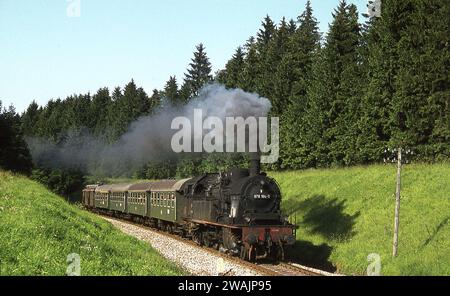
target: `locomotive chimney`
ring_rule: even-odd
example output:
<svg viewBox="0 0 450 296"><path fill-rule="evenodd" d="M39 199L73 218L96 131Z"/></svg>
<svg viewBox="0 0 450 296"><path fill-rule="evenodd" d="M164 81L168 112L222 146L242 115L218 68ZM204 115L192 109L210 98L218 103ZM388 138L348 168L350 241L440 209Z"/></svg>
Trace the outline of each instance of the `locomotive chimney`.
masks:
<svg viewBox="0 0 450 296"><path fill-rule="evenodd" d="M253 152L249 153L249 155L250 160L249 169L250 176L255 176L260 174L260 153L258 152Z"/></svg>

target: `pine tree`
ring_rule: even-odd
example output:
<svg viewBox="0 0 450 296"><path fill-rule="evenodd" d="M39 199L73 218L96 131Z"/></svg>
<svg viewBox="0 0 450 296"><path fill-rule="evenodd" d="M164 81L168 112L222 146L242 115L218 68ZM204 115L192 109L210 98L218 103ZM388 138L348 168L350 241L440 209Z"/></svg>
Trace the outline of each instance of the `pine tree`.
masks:
<svg viewBox="0 0 450 296"><path fill-rule="evenodd" d="M158 110L158 108L160 108L162 104L162 96L161 92L156 89L154 89L150 98L150 105L153 107L151 108L152 112L154 112Z"/></svg>
<svg viewBox="0 0 450 296"><path fill-rule="evenodd" d="M432 0L411 0L398 3L390 4L392 9L399 14L398 27L400 34L394 37L397 42L396 47L398 59L396 61L398 71L394 83L395 91L392 98L392 112L390 116L391 130L391 145L403 147L416 147L416 152L423 157L432 159L449 153L449 100L450 96L449 83L449 27L448 14L450 5L448 1Z"/></svg>
<svg viewBox="0 0 450 296"><path fill-rule="evenodd" d="M338 64L332 63L334 71L341 71L334 81L338 81L335 103L332 107L336 114L332 114L333 124L329 130L328 136L335 141L331 144L331 157L335 163L347 165L353 165L360 162L361 158L358 147L358 137L360 132L358 126L358 122L361 115L361 99L363 95L364 75L364 71L361 66L360 48L361 40L361 30L358 20L358 12L355 5L349 4L346 8L346 13L344 23L340 25L337 21L336 42L331 42L329 46L337 46L338 50ZM335 58L333 53L330 58Z"/></svg>
<svg viewBox="0 0 450 296"><path fill-rule="evenodd" d="M271 114L275 116L279 116L283 110L287 108L289 101L291 87L294 77L292 76L290 65L282 62L287 54L290 36L288 25L284 17L270 42L266 58L260 63L264 66L264 71L262 77L263 84L258 86L261 91L262 89L262 94L270 99L271 99L272 105Z"/></svg>
<svg viewBox="0 0 450 296"><path fill-rule="evenodd" d="M232 57L227 63L225 67L224 78L224 82L227 87L234 88L243 88L243 75L245 64L245 55L242 47L238 47Z"/></svg>
<svg viewBox="0 0 450 296"><path fill-rule="evenodd" d="M367 64L370 80L367 86L366 94L363 99L363 113L359 124L361 131L359 138L359 145L364 157L365 161L374 161L381 158L383 149L391 145L397 145L400 143L392 143L395 133L404 128L404 114L399 103L394 101L397 87L396 82L396 78L400 70L398 62L400 58L398 47L403 30L411 23L412 3L410 0L400 2L392 1L387 1L383 2L381 10L381 18L371 20L369 30L367 34L367 44L369 56ZM397 138L402 138L398 134Z"/></svg>
<svg viewBox="0 0 450 296"><path fill-rule="evenodd" d="M297 25L294 19L290 19L288 24L288 28L289 34L293 34L295 33L297 29Z"/></svg>
<svg viewBox="0 0 450 296"><path fill-rule="evenodd" d="M271 79L270 79L273 73L274 66L272 62L273 60L272 58L269 62L269 54L272 55L276 54L275 50L274 48L270 54L269 49L273 39L276 33L276 27L274 23L268 15L267 15L262 22L262 26L257 34L256 43L256 52L257 62L251 66L256 68L257 73L255 81L255 88L256 92L262 96L270 98L273 93L273 84Z"/></svg>
<svg viewBox="0 0 450 296"><path fill-rule="evenodd" d="M114 102L109 110L109 119L112 124L113 134L112 139L116 139L126 132L130 124L138 118L151 112L151 102L142 88L137 88L137 87L133 79L124 87L123 94L120 88L116 88L113 93L112 98Z"/></svg>
<svg viewBox="0 0 450 296"><path fill-rule="evenodd" d="M211 69L211 65L207 56L204 45L201 43L196 46L196 52L194 52L194 56L191 60L189 67L185 76L183 87L183 95L188 97L184 97L185 100L198 96L201 88L206 84L212 81Z"/></svg>
<svg viewBox="0 0 450 296"><path fill-rule="evenodd" d="M276 30L276 26L268 14L264 19L261 24L263 26L259 30L257 34L256 44L257 44L258 53L264 56L264 52L268 49L268 46L274 35Z"/></svg>
<svg viewBox="0 0 450 296"><path fill-rule="evenodd" d="M107 138L110 143L114 142L123 134L124 130L123 125L120 121L121 121L119 114L121 111L122 103L123 99L123 95L122 91L120 87L116 87L113 92L111 97L112 103L108 106L108 110L107 125L109 127L107 131Z"/></svg>
<svg viewBox="0 0 450 296"><path fill-rule="evenodd" d="M21 118L22 125L21 127L22 131L25 136L35 136L37 132L37 125L39 118L39 114L43 111L39 107L37 103L33 100L32 102L24 113ZM1 111L1 106L0 109Z"/></svg>
<svg viewBox="0 0 450 296"><path fill-rule="evenodd" d="M298 18L299 27L291 39L289 61L291 64L293 69L294 81L292 88L291 100L293 101L304 100L306 93L307 83L311 76L312 61L315 53L319 47L321 37L319 32L318 23L314 16L310 1L307 1L305 10Z"/></svg>
<svg viewBox="0 0 450 296"><path fill-rule="evenodd" d="M93 133L98 136L103 134L107 128L108 113L109 105L112 103L108 88L100 88L97 92L93 97L91 106L90 107L90 119L94 124Z"/></svg>
<svg viewBox="0 0 450 296"><path fill-rule="evenodd" d="M0 168L28 174L31 172L32 164L31 156L26 143L24 139L21 127L21 120L19 115L15 111L14 107L10 106L7 111L2 109L2 103L0 100Z"/></svg>
<svg viewBox="0 0 450 296"><path fill-rule="evenodd" d="M256 83L259 73L257 65L258 63L258 55L256 42L254 37L250 37L246 43L245 48L246 54L244 62L243 74L242 89L247 91L252 92L256 91Z"/></svg>
<svg viewBox="0 0 450 296"><path fill-rule="evenodd" d="M348 164L355 162L355 152L357 140L357 120L359 113L359 103L361 95L360 86L359 55L360 30L358 25L356 8L353 4L349 5L342 0L333 14L333 19L327 37L325 46L316 60L315 70L313 72L314 77L308 89L308 109L305 117L306 121L314 130L307 133L305 141L310 147L310 143L315 143L313 161L315 165Z"/></svg>
<svg viewBox="0 0 450 296"><path fill-rule="evenodd" d="M299 27L291 36L287 53L284 57L277 72L277 79L276 90L278 95L287 98L287 105L281 117L281 149L282 167L297 169L305 167L308 161L307 160L311 152L306 149L306 144L304 138L307 132L306 128L308 124L305 120L305 111L307 104L307 88L312 76L312 66L314 58L320 46L320 35L318 31L318 23L315 17L309 1L308 0L305 10L298 18Z"/></svg>
<svg viewBox="0 0 450 296"><path fill-rule="evenodd" d="M166 83L164 90L164 95L165 97L171 104L175 106L179 104L180 104L180 99L177 81L175 76L170 76L169 80Z"/></svg>

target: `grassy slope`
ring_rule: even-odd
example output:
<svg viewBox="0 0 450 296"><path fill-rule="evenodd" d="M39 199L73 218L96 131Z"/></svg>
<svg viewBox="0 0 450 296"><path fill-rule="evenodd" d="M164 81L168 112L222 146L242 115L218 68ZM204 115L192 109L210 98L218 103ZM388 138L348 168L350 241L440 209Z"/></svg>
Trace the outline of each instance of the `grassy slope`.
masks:
<svg viewBox="0 0 450 296"><path fill-rule="evenodd" d="M284 197L283 206L286 213L292 213L291 218L297 216L297 222L300 226L297 235L298 242L295 248L295 256L305 263L324 267L331 264L337 267L338 271L348 274L365 274L368 265L367 256L371 253L377 253L381 256L382 274L389 275L450 275L450 164L425 165L420 163L404 166L402 177L402 198L400 214L399 249L399 256L395 259L391 257L392 247L395 181L396 168L392 166L375 166L340 169L298 171L291 172L269 173L280 183Z"/></svg>
<svg viewBox="0 0 450 296"><path fill-rule="evenodd" d="M51 193L41 185L24 177L16 176L0 171L0 275L64 275L68 266L66 260L69 253L78 253L81 258L81 275L180 275L185 272L163 258L147 244L124 234L114 228L106 221L67 203L61 198Z"/></svg>

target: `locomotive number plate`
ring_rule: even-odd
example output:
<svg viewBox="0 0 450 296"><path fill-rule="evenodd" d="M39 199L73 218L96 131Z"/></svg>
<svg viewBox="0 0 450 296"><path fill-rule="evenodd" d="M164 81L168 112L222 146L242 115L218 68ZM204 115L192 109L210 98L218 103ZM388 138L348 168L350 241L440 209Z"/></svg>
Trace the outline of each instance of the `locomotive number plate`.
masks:
<svg viewBox="0 0 450 296"><path fill-rule="evenodd" d="M270 194L254 194L254 199L268 199L272 198L270 196Z"/></svg>

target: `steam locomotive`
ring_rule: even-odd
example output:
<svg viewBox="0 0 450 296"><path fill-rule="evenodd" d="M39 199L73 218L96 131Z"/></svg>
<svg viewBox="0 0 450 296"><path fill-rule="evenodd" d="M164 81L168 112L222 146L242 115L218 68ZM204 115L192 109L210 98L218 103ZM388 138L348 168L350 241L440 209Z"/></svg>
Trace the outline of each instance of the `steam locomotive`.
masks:
<svg viewBox="0 0 450 296"><path fill-rule="evenodd" d="M87 185L82 194L82 202L85 207L95 212L127 219L189 238L201 245L214 248L238 256L244 260L253 261L262 258L272 258L276 260L285 260L285 246L295 244L295 228L280 211L281 194L279 187L274 179L267 177L265 173L260 172L260 163L259 154L251 154L249 169L234 168L225 173L209 173L189 179L177 180L169 180L132 184L94 185Z"/></svg>

